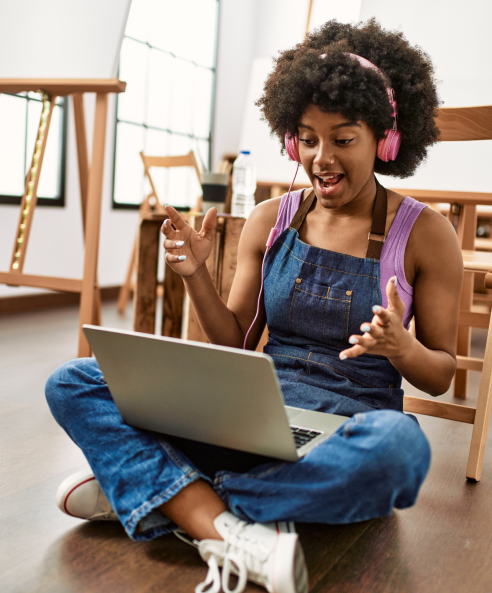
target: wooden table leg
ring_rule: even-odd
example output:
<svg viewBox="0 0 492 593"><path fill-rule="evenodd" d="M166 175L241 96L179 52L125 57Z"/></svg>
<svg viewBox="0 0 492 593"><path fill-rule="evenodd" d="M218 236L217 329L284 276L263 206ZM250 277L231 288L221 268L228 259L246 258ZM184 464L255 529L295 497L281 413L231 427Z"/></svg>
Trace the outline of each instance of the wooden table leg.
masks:
<svg viewBox="0 0 492 593"><path fill-rule="evenodd" d="M134 298L134 331L155 334L156 300L160 229L163 221L157 221L141 220L138 237L136 260L137 261L136 280Z"/></svg>
<svg viewBox="0 0 492 593"><path fill-rule="evenodd" d="M180 275L175 272L171 267L166 264L164 276L163 295L163 308L161 334L168 337L181 338L182 334L183 308L184 304L185 290L183 281Z"/></svg>
<svg viewBox="0 0 492 593"><path fill-rule="evenodd" d="M107 93L97 93L94 124L92 156L87 189L85 247L84 266L80 306L79 342L78 353L79 357L91 356L91 350L82 330L82 324L91 324L94 319L94 311L96 304L96 298L98 254L100 230L101 208L103 182L105 147L108 95Z"/></svg>

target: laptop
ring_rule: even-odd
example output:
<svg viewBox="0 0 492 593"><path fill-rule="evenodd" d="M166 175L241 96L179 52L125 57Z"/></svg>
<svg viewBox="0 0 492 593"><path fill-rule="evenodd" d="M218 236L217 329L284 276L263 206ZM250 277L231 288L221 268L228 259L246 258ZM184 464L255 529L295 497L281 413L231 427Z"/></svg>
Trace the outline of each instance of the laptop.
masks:
<svg viewBox="0 0 492 593"><path fill-rule="evenodd" d="M285 406L272 358L266 354L210 344L89 325L84 325L83 329L97 360L116 405L124 421L129 425L147 430L287 461L296 461L334 433L347 419L346 417Z"/></svg>

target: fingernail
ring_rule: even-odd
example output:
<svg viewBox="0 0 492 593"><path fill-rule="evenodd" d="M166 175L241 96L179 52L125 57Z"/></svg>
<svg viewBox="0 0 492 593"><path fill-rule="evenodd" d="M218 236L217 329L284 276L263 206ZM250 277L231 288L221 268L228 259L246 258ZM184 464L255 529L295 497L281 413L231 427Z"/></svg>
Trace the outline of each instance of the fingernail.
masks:
<svg viewBox="0 0 492 593"><path fill-rule="evenodd" d="M353 336L348 339L350 340L348 340L350 344L358 344L359 342L358 338L354 336Z"/></svg>
<svg viewBox="0 0 492 593"><path fill-rule="evenodd" d="M381 313L382 309L380 306L376 305L375 304L372 308L373 313L377 314Z"/></svg>
<svg viewBox="0 0 492 593"><path fill-rule="evenodd" d="M186 260L187 256L185 255L181 255L183 256L178 256L178 260L181 261L182 261Z"/></svg>
<svg viewBox="0 0 492 593"><path fill-rule="evenodd" d="M340 353L340 358L341 360L345 360L347 357L347 355L342 353L341 355Z"/></svg>
<svg viewBox="0 0 492 593"><path fill-rule="evenodd" d="M365 332L369 332L370 330L370 325L368 324L363 324L361 327L361 331Z"/></svg>
<svg viewBox="0 0 492 593"><path fill-rule="evenodd" d="M398 277L394 276L394 283L396 287L397 285L397 278Z"/></svg>
<svg viewBox="0 0 492 593"><path fill-rule="evenodd" d="M176 243L176 247L182 247L184 245L184 241L177 241Z"/></svg>
<svg viewBox="0 0 492 593"><path fill-rule="evenodd" d="M170 219L165 219L163 223L164 227L165 226L168 224L169 220Z"/></svg>

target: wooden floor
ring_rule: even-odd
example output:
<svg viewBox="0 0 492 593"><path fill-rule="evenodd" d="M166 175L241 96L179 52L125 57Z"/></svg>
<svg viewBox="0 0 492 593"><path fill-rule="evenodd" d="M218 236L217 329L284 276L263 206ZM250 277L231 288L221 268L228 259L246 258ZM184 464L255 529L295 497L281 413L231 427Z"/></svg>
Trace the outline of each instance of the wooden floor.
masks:
<svg viewBox="0 0 492 593"><path fill-rule="evenodd" d="M206 567L194 550L171 535L146 543L131 543L119 524L88 523L65 516L55 507L54 496L57 486L64 477L85 466L83 455L52 419L44 398L44 384L51 371L64 361L75 356L77 339L77 309L68 308L0 317L0 592L5 593L48 593L191 592L206 573ZM492 589L492 442L487 448L482 481L476 484L465 481L465 469L472 426L434 418L418 417L431 443L434 461L415 508L396 512L390 517L347 526L298 525L308 564L311 592L395 593L460 592L489 593ZM113 302L104 306L104 324L114 327L131 327L131 318L118 318ZM474 355L479 357L484 343L483 332L474 334ZM471 373L472 392L476 392L479 375ZM407 394L416 394L416 390L408 387ZM252 584L247 591L260 591ZM475 403L473 395L467 403Z"/></svg>

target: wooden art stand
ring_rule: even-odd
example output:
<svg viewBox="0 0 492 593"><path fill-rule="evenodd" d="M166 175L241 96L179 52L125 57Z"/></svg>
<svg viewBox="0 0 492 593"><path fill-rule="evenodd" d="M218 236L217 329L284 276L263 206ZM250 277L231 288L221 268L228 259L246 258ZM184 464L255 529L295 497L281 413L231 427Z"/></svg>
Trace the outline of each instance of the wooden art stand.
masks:
<svg viewBox="0 0 492 593"><path fill-rule="evenodd" d="M0 79L0 93L41 92L43 96L43 106L31 165L26 177L24 194L21 201L20 213L9 272L0 272L0 283L12 286L27 286L66 292L80 293L80 314L78 352L79 357L91 356L91 351L81 327L85 323L100 324L100 296L97 280L97 271L106 132L108 94L124 92L127 84L117 79ZM23 269L31 226L37 199L37 189L52 115L56 98L71 95L73 99L78 160L83 229L85 247L83 279L23 274ZM83 98L85 92L96 93L93 142L91 160L89 165Z"/></svg>

